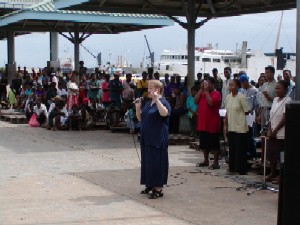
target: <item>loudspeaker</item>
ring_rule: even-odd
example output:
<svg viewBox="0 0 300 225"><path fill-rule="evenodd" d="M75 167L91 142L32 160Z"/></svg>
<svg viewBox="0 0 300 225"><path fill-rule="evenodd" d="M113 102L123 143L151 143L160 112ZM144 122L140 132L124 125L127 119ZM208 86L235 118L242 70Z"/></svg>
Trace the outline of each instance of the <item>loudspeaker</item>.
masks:
<svg viewBox="0 0 300 225"><path fill-rule="evenodd" d="M278 225L294 225L299 223L300 219L299 207L298 205L300 201L300 170L299 166L300 154L299 142L300 136L300 101L296 101L286 105L285 122L285 146L283 154L281 154L281 163L280 180L279 189L278 212Z"/></svg>

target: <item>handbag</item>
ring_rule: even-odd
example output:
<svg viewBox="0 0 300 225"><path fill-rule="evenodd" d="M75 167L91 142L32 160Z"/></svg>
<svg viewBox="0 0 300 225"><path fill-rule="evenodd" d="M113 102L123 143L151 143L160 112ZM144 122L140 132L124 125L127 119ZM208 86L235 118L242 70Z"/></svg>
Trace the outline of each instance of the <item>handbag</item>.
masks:
<svg viewBox="0 0 300 225"><path fill-rule="evenodd" d="M37 120L37 115L34 113L31 117L29 121L29 127L39 127L40 124L39 123Z"/></svg>

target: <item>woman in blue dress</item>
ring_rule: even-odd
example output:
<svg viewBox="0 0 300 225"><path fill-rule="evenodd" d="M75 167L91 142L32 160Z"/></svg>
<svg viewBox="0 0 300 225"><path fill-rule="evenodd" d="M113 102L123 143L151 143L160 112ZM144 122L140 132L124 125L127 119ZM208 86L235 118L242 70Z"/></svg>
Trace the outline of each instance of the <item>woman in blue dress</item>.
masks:
<svg viewBox="0 0 300 225"><path fill-rule="evenodd" d="M136 115L139 121L141 121L141 136L140 140L141 146L141 184L146 186L145 190L141 191L141 194L148 194L149 199L153 199L164 196L162 191L163 185L167 184L169 163L168 160L168 141L169 119L171 108L167 100L162 95L164 92L163 84L157 80L149 80L148 87L148 98L151 100L144 103L142 107L141 101L136 101Z"/></svg>

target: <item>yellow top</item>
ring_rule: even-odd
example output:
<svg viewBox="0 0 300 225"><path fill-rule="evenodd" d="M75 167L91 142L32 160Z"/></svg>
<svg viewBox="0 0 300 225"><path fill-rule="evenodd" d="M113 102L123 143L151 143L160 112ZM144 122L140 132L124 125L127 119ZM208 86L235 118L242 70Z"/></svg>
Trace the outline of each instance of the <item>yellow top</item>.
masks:
<svg viewBox="0 0 300 225"><path fill-rule="evenodd" d="M232 93L231 93L227 95L225 102L225 108L227 112L228 124L228 131L230 132L243 133L247 133L248 129L248 126L246 121L246 117L245 113L249 111L249 107L245 97L243 94L239 93L235 96L232 96Z"/></svg>
<svg viewBox="0 0 300 225"><path fill-rule="evenodd" d="M139 80L137 83L137 89L141 89L143 88L147 89L148 87L148 80L143 81L145 80ZM143 92L142 97L146 98L148 97L148 93L147 90Z"/></svg>

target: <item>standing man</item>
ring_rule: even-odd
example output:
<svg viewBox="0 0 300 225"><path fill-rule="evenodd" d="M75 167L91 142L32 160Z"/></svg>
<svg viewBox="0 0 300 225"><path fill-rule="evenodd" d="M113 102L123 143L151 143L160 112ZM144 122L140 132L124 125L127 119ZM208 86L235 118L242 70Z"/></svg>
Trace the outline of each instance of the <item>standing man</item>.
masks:
<svg viewBox="0 0 300 225"><path fill-rule="evenodd" d="M137 96L135 97L140 97L147 98L148 96L148 79L147 81L148 75L146 71L145 71L143 72L142 73L142 80L139 80L137 83Z"/></svg>
<svg viewBox="0 0 300 225"><path fill-rule="evenodd" d="M224 70L225 81L223 82L222 91L222 101L221 108L224 109L225 107L225 101L226 97L229 93L229 85L232 79L231 78L231 73L232 71L230 67L225 67Z"/></svg>
<svg viewBox="0 0 300 225"><path fill-rule="evenodd" d="M218 76L218 69L216 68L215 67L212 71L213 76L216 82L215 83L215 89L221 93L222 93L222 90L223 82L220 76Z"/></svg>
<svg viewBox="0 0 300 225"><path fill-rule="evenodd" d="M135 99L134 92L136 86L134 81L132 81L132 75L131 73L127 73L126 76L126 80L123 81L123 100L124 98L123 107L123 111L125 114L130 107Z"/></svg>
<svg viewBox="0 0 300 225"><path fill-rule="evenodd" d="M114 79L109 82L110 99L111 105L111 106L114 110L115 108L116 116L115 118L112 118L112 112L110 112L110 117L112 125L113 126L117 127L120 121L120 113L122 105L122 96L123 88L122 84L119 79L120 75L120 73L119 72L115 72L114 75Z"/></svg>
<svg viewBox="0 0 300 225"><path fill-rule="evenodd" d="M274 78L275 72L275 68L272 66L268 66L266 67L265 68L265 73L266 81L263 85L261 89L261 95L262 93L261 100L261 106L259 110L259 112L261 123L261 127L263 128L267 128L268 122L270 118L270 112L274 97L275 97L275 93L276 81ZM262 138L262 152L261 163L263 163L264 159L263 154L265 149L264 148L265 138ZM263 130L265 130L262 134L261 136L265 136L266 134L266 129Z"/></svg>
<svg viewBox="0 0 300 225"><path fill-rule="evenodd" d="M242 74L239 78L239 82L241 83L241 88L240 92L245 96L248 104L249 110L249 112L247 116L246 114L246 119L248 127L248 149L247 154L249 158L257 158L256 151L256 145L254 137L254 131L255 111L259 106L258 92L257 89L252 87L249 82L249 78L246 74Z"/></svg>
<svg viewBox="0 0 300 225"><path fill-rule="evenodd" d="M215 88L215 79L212 77L208 77L201 85L201 87L194 99L196 105L198 103L197 118L197 130L199 131L200 143L200 147L203 151L204 157L204 162L196 164L199 167L203 167L209 166L210 169L220 169L219 163L220 145L219 134L220 136L221 122L219 112L221 101L221 94ZM214 155L214 162L210 167L209 164L209 152L212 152Z"/></svg>
<svg viewBox="0 0 300 225"><path fill-rule="evenodd" d="M290 94L287 96L290 97L293 101L295 98L295 92L294 90L295 84L292 80L292 78L291 71L289 70L283 70L283 77L284 81L285 81L289 84L288 89L288 93L286 94Z"/></svg>

